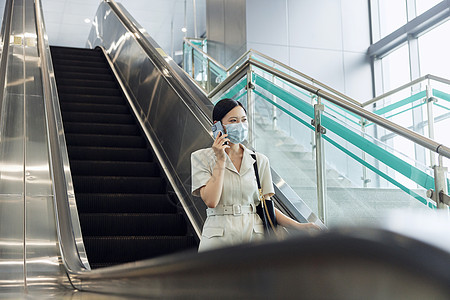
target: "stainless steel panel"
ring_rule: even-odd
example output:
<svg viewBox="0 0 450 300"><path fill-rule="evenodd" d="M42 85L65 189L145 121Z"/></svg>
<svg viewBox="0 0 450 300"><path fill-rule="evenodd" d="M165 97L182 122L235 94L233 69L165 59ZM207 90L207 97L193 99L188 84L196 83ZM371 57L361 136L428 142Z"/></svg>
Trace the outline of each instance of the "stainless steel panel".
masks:
<svg viewBox="0 0 450 300"><path fill-rule="evenodd" d="M26 267L26 273L27 287L29 291L34 289L39 290L60 288L59 282L62 276L60 263L61 259L59 254L57 234L55 218L55 213L53 203L53 196L39 197L41 196L27 196L26 201L26 235L25 239Z"/></svg>
<svg viewBox="0 0 450 300"><path fill-rule="evenodd" d="M52 189L52 181L50 177L49 160L47 145L46 122L44 111L43 97L26 95L25 98L25 113L26 135L26 139L25 160L26 164L25 169L25 190L26 196L30 196L34 197L39 196L49 196L53 194Z"/></svg>
<svg viewBox="0 0 450 300"><path fill-rule="evenodd" d="M7 92L3 101L3 110L1 122L2 126L0 151L0 194L22 195L24 192L24 121L23 112L24 110L23 95L13 94Z"/></svg>
<svg viewBox="0 0 450 300"><path fill-rule="evenodd" d="M23 202L24 200L23 195L8 195L0 194L0 264L1 268L0 275L0 287L2 291L9 290L21 290L24 285L24 228L23 223L24 209Z"/></svg>

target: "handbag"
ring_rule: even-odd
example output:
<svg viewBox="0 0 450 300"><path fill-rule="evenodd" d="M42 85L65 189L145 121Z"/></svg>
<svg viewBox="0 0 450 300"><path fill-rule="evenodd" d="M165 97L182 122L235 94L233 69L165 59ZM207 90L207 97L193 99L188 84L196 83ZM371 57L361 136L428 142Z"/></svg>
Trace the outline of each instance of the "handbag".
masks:
<svg viewBox="0 0 450 300"><path fill-rule="evenodd" d="M274 204L272 200L268 200L263 196L262 189L260 181L258 169L257 165L256 154L250 154L255 161L253 165L257 183L259 195L260 204L256 205L256 213L259 215L263 222L264 227L264 231L270 235L276 234L276 230L277 224L275 211Z"/></svg>

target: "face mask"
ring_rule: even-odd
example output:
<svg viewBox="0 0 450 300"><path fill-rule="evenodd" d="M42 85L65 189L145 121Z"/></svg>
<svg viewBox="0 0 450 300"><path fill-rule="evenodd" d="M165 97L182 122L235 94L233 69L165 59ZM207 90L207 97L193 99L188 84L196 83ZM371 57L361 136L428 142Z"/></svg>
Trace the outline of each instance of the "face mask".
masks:
<svg viewBox="0 0 450 300"><path fill-rule="evenodd" d="M227 136L231 143L236 144L242 143L247 137L248 133L248 123L245 123L241 122L239 123L234 123L225 125Z"/></svg>

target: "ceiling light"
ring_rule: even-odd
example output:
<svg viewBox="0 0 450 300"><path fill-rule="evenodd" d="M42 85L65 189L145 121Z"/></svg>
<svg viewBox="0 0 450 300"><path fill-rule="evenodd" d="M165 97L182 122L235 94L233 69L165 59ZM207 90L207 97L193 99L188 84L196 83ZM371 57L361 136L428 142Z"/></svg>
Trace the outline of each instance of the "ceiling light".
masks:
<svg viewBox="0 0 450 300"><path fill-rule="evenodd" d="M184 26L181 30L183 32L187 32L187 30Z"/></svg>
<svg viewBox="0 0 450 300"><path fill-rule="evenodd" d="M89 22L90 24L91 20L87 18L83 21L88 24Z"/></svg>

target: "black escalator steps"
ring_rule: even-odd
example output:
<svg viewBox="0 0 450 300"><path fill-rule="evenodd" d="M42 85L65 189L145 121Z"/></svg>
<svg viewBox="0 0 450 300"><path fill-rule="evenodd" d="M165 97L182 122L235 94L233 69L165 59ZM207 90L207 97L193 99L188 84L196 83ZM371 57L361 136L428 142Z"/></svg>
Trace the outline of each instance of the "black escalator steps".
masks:
<svg viewBox="0 0 450 300"><path fill-rule="evenodd" d="M123 148L101 147L90 147L68 146L68 152L70 160L86 160L109 161L129 161L140 162L153 161L153 158L150 152L145 148Z"/></svg>
<svg viewBox="0 0 450 300"><path fill-rule="evenodd" d="M119 105L124 104L126 103L122 96L109 96L95 95L73 94L69 94L59 93L59 100L63 103L76 103L99 104L112 104Z"/></svg>
<svg viewBox="0 0 450 300"><path fill-rule="evenodd" d="M88 112L99 113L122 114L129 114L128 106L124 104L117 105L113 104L99 104L77 103L61 103L60 107L62 111L77 112Z"/></svg>
<svg viewBox="0 0 450 300"><path fill-rule="evenodd" d="M55 72L58 73L61 71L66 72L82 73L93 74L97 75L98 74L111 74L111 73L110 69L106 67L104 68L94 68L82 66L66 66L54 65Z"/></svg>
<svg viewBox="0 0 450 300"><path fill-rule="evenodd" d="M119 214L103 213L80 213L79 216L83 236L180 236L186 234L186 222L184 218L181 214L159 214L137 213L123 213Z"/></svg>
<svg viewBox="0 0 450 300"><path fill-rule="evenodd" d="M90 74L75 72L70 72L63 69L59 70L55 70L57 84L60 79L83 79L97 81L114 80L114 78L111 73L105 74Z"/></svg>
<svg viewBox="0 0 450 300"><path fill-rule="evenodd" d="M116 82L111 80L95 80L95 81L87 79L78 79L62 78L58 80L58 87L61 86L66 86L83 87L87 87L108 88L113 88L117 89L118 87Z"/></svg>
<svg viewBox="0 0 450 300"><path fill-rule="evenodd" d="M190 236L169 236L165 237L85 237L83 238L89 261L94 264L99 263L114 264L152 258L162 255L188 249L195 250L197 246L194 238Z"/></svg>
<svg viewBox="0 0 450 300"><path fill-rule="evenodd" d="M61 47L55 46L51 46L50 48L52 55L55 54L59 54L64 55L68 54L72 55L93 56L99 57L103 57L103 52L99 49L93 49L79 48Z"/></svg>
<svg viewBox="0 0 450 300"><path fill-rule="evenodd" d="M135 119L130 115L114 114L92 113L65 112L63 110L62 114L64 122L74 122L95 123L118 124L135 124Z"/></svg>
<svg viewBox="0 0 450 300"><path fill-rule="evenodd" d="M99 62L88 61L80 60L70 60L67 58L62 59L54 58L53 61L55 66L61 67L72 66L84 67L95 68L104 68L108 65L105 61Z"/></svg>
<svg viewBox="0 0 450 300"><path fill-rule="evenodd" d="M145 177L155 177L160 175L159 171L159 167L156 163L152 162L128 162L106 161L84 161L86 160L79 161L71 159L70 166L72 175L99 176L122 176Z"/></svg>
<svg viewBox="0 0 450 300"><path fill-rule="evenodd" d="M103 56L99 56L95 55L96 56L91 56L76 54L68 54L52 53L52 57L55 65L55 61L60 61L58 60L66 59L74 61L78 60L81 61L100 62L105 63L105 59Z"/></svg>
<svg viewBox="0 0 450 300"><path fill-rule="evenodd" d="M124 124L109 124L87 123L81 123L68 122L64 123L64 133L75 133L96 134L119 135L129 135L134 136L141 135L137 125Z"/></svg>
<svg viewBox="0 0 450 300"><path fill-rule="evenodd" d="M116 88L108 88L84 87L62 86L58 86L58 92L62 93L63 94L82 94L91 95L112 96L121 96L122 94L120 90Z"/></svg>
<svg viewBox="0 0 450 300"><path fill-rule="evenodd" d="M87 134L80 134L66 133L66 141L67 145L72 146L80 146L103 147L110 147L133 148L145 148L146 144L144 138L141 136L125 136L109 135Z"/></svg>
<svg viewBox="0 0 450 300"><path fill-rule="evenodd" d="M73 176L73 181L75 193L110 193L133 194L158 194L165 193L167 189L167 184L162 178L156 177L120 177L98 176Z"/></svg>
<svg viewBox="0 0 450 300"><path fill-rule="evenodd" d="M85 194L79 193L76 195L77 209L79 213L115 213L119 212L124 213L176 213L177 208L170 200L168 194Z"/></svg>

